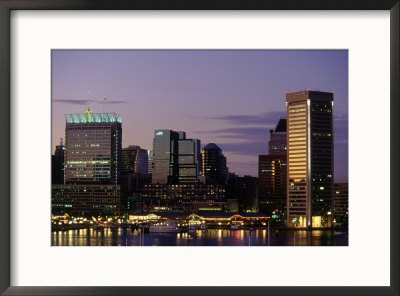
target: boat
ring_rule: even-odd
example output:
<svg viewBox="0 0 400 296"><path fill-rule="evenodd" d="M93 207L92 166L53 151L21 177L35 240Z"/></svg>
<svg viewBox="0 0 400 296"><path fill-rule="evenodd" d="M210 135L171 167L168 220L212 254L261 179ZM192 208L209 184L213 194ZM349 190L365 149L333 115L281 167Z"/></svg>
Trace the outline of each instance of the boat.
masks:
<svg viewBox="0 0 400 296"><path fill-rule="evenodd" d="M196 233L197 229L197 226L194 224L190 224L192 225L189 225L188 229L188 233L191 234L192 234Z"/></svg>
<svg viewBox="0 0 400 296"><path fill-rule="evenodd" d="M168 222L164 223L161 223L150 225L149 230L149 232L168 233L177 233L181 231L181 228L177 227L176 223L172 222Z"/></svg>
<svg viewBox="0 0 400 296"><path fill-rule="evenodd" d="M232 221L232 223L230 229L233 230L239 230L241 225L241 223L237 221Z"/></svg>
<svg viewBox="0 0 400 296"><path fill-rule="evenodd" d="M202 223L200 226L200 230L207 230L207 227L205 223Z"/></svg>

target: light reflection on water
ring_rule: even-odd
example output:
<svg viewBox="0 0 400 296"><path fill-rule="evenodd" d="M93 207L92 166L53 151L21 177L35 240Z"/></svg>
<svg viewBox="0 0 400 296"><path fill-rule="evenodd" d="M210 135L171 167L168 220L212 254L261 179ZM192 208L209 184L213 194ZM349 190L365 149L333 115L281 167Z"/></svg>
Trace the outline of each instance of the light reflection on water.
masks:
<svg viewBox="0 0 400 296"><path fill-rule="evenodd" d="M59 231L52 232L52 246L159 246L268 246L268 231L264 229L254 230L240 230L210 229L203 231L198 230L194 236L187 233L143 233L137 230L125 229L112 230L108 228L101 231L90 229ZM301 230L292 230L282 231L271 231L269 238L269 246L348 246L348 233L328 230L315 230L311 231Z"/></svg>

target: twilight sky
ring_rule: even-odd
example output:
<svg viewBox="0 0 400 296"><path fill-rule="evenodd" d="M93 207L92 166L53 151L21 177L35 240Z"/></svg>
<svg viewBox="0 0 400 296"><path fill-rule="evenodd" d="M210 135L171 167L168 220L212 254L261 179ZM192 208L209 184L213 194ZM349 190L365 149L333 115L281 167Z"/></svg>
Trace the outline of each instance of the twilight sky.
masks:
<svg viewBox="0 0 400 296"><path fill-rule="evenodd" d="M348 52L344 50L323 51L309 50L235 50L127 50L123 51L113 50L96 51L88 50L53 50L52 55L52 136L53 152L60 138L64 138L65 121L64 113L83 113L87 108L87 100L90 99L90 107L94 113L109 112L118 112L122 118L123 147L130 145L139 145L145 149L152 150L153 135L156 128L167 128L187 131L187 138L199 138L203 147L213 141L223 150L230 171L240 175L257 175L258 154L268 154L269 129L274 128L280 116L285 118L285 92L307 90L334 91L335 167L335 181L347 181L348 175ZM103 97L107 97L107 105L103 104Z"/></svg>

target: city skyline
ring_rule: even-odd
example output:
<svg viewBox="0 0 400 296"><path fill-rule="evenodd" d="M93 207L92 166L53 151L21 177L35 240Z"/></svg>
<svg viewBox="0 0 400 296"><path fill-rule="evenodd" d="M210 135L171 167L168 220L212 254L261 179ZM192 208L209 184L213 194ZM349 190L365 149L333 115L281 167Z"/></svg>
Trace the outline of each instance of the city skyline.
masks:
<svg viewBox="0 0 400 296"><path fill-rule="evenodd" d="M122 146L138 145L147 150L152 150L154 129L170 128L176 130L186 130L190 137L200 139L202 147L213 142L220 146L227 159L229 171L241 175L257 176L258 155L268 153L269 130L274 128L280 118L286 118L285 93L302 90L306 88L335 92L334 122L335 132L335 181L347 181L348 176L347 117L348 104L347 93L347 51L60 51L52 51L52 154L59 142L59 138L64 138L64 113L82 113L86 108L88 98L93 113L110 112L118 112L122 119ZM103 97L107 97L107 105L103 104Z"/></svg>

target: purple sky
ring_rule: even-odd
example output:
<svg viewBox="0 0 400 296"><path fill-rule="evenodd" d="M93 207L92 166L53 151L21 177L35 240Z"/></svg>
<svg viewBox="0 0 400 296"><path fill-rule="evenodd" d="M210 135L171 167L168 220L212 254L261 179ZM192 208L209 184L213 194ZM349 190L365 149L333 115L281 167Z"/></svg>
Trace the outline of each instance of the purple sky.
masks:
<svg viewBox="0 0 400 296"><path fill-rule="evenodd" d="M268 154L269 129L274 128L280 116L285 118L285 92L298 91L308 89L335 92L334 116L335 138L335 181L347 181L348 173L348 54L347 50L321 51L307 51L293 50L289 51L247 50L230 51L226 50L177 51L137 50L117 51L89 51L54 50L52 54L52 133L53 152L60 138L64 138L65 121L64 113L83 113L86 109L89 95L91 109L96 113L105 112L117 112L122 116L123 146L138 145L151 151L154 128L168 128L187 131L187 138L199 138L203 146L210 142L214 142L222 148L230 171L240 175L249 174L257 177L258 154ZM104 107L103 100L107 96L108 103Z"/></svg>

